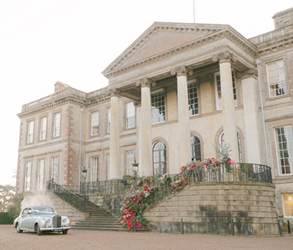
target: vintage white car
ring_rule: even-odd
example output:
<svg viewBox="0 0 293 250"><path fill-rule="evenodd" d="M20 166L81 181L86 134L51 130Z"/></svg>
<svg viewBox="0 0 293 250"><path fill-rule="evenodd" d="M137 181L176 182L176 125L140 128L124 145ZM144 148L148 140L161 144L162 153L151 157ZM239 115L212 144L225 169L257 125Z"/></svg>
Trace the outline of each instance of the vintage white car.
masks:
<svg viewBox="0 0 293 250"><path fill-rule="evenodd" d="M52 232L61 232L66 235L70 227L70 219L66 216L59 216L55 210L51 207L47 206L33 206L31 207L27 207L22 210L19 216L14 220L13 227L16 228L17 233L21 233L24 231L35 232L39 235L41 235L43 231Z"/></svg>

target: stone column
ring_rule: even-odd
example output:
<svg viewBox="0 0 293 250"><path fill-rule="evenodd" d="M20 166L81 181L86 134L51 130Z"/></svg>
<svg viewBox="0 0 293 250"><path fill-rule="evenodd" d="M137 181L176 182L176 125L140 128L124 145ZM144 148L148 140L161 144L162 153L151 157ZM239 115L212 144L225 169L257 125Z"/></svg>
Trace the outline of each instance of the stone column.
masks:
<svg viewBox="0 0 293 250"><path fill-rule="evenodd" d="M191 161L191 153L190 130L190 126L188 106L188 98L187 75L187 67L182 66L171 70L171 75L177 75L177 85L178 119L178 128L179 136L178 140L179 148L179 162L180 166L184 166L187 163Z"/></svg>
<svg viewBox="0 0 293 250"><path fill-rule="evenodd" d="M243 101L244 111L245 133L247 148L247 162L260 164L261 155L260 148L260 140L258 128L259 124L259 114L257 100L258 100L256 86L257 88L257 71L254 69L250 69L243 72L238 73L236 76L241 77L242 87Z"/></svg>
<svg viewBox="0 0 293 250"><path fill-rule="evenodd" d="M139 102L134 102L134 106L136 107L136 133L137 137L136 152L136 160L139 164L138 173L139 176L142 176L142 171L141 164L140 164L142 161L141 142L141 103Z"/></svg>
<svg viewBox="0 0 293 250"><path fill-rule="evenodd" d="M239 162L239 157L237 135L236 121L235 114L235 110L233 92L232 76L231 67L231 60L236 62L236 59L232 53L228 51L224 52L226 53L221 53L213 57L213 61L219 61L220 71L221 88L222 100L222 115L224 132L225 140L226 145L229 145L231 150L230 154L230 158L236 162Z"/></svg>
<svg viewBox="0 0 293 250"><path fill-rule="evenodd" d="M119 91L116 89L112 89L114 90L110 90L111 96L111 112L110 133L110 179L118 179L120 178L119 173L119 164L120 166L119 157L119 99L118 94L119 96Z"/></svg>
<svg viewBox="0 0 293 250"><path fill-rule="evenodd" d="M140 161L139 164L140 172L141 176L153 176L152 157L152 126L151 103L151 98L150 89L151 85L155 86L155 83L149 79L142 79L137 82L136 85L141 87L141 131L140 129L141 138L139 148Z"/></svg>

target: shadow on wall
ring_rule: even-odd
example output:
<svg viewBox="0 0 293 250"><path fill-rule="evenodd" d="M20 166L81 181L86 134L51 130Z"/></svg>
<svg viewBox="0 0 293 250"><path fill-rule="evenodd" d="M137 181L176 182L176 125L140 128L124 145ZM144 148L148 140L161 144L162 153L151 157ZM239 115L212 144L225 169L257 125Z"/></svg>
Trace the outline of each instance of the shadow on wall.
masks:
<svg viewBox="0 0 293 250"><path fill-rule="evenodd" d="M29 206L50 206L54 208L53 205L54 205L54 201L47 195L44 193L42 194L34 195L24 196L22 201L21 204L21 209L22 209Z"/></svg>

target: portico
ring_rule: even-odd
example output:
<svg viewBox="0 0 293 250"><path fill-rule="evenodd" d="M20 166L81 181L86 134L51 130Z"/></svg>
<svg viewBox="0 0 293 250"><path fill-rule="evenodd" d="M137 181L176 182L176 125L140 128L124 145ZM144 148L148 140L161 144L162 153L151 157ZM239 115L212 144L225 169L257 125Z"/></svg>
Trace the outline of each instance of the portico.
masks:
<svg viewBox="0 0 293 250"><path fill-rule="evenodd" d="M210 127L210 137L215 136L214 127L218 126L218 130L222 130L225 136L225 143L230 145L231 157L235 162L239 162L239 140L237 133L241 124L237 124L237 118L235 104L236 89L232 80L232 69L238 75L242 72L255 68L253 57L255 53L255 47L248 40L244 40L242 36L229 26L221 25L211 26L200 24L155 23L145 32L111 64L102 72L109 80L109 89L119 91L119 98L127 98L140 104L136 127L137 139L137 154L140 166L140 175L146 176L153 175L153 143L156 138L163 138L167 143L166 147L170 152L166 171L171 174L178 173L179 168L191 160L192 156L190 137L193 131L197 132L204 125L203 120L205 115L213 115L218 118L215 124L206 124L205 139L208 135L208 127ZM114 111L117 107L117 96L111 98L111 119L110 168L113 173L113 178L117 178L116 172L119 165L121 154L117 153L117 145L119 145L119 134L114 127L117 120L114 116L118 114ZM198 116L190 117L192 106L189 102L190 97L188 88L190 80L196 83L201 92L200 86L210 85L208 96L211 101L202 101L195 105L201 106ZM173 107L166 110L166 120L157 124L152 124L152 91L165 90L164 99L168 107ZM173 131L172 137L156 132L162 124L169 127L168 132ZM217 89L213 72L219 71L220 76L220 90ZM216 95L220 95L222 108L218 109L214 100ZM243 101L239 101L239 106L245 109L247 114L247 98L243 97ZM248 95L238 87L237 94L240 100L240 94ZM206 146L209 150L217 141ZM251 120L251 116L247 115L243 118ZM210 153L202 157L213 157ZM205 102L211 105L203 108ZM253 124L255 132L258 124ZM171 97L176 97L176 103ZM241 131L242 135L248 131ZM242 84L247 84L244 79ZM221 117L216 116L221 112Z"/></svg>

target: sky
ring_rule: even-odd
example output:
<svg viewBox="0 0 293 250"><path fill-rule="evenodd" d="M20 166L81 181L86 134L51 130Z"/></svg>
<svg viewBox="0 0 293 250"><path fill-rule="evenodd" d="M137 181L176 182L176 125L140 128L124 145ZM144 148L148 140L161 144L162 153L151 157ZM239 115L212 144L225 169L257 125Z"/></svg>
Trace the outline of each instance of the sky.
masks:
<svg viewBox="0 0 293 250"><path fill-rule="evenodd" d="M0 0L0 82L1 86L0 111L1 116L0 129L1 140L0 147L0 185L14 184L13 171L17 168L20 120L16 115L21 112L22 105L54 93L54 82L59 81L66 83L75 88L88 92L107 86L108 82L101 72L125 50L128 46L156 21L193 23L193 0L150 0L146 1L136 0L27 0ZM228 0L207 0L203 1L195 0L195 23L228 24L247 38L253 37L274 30L274 23L272 17L277 12L293 7L292 0L267 1L261 0L232 1Z"/></svg>

